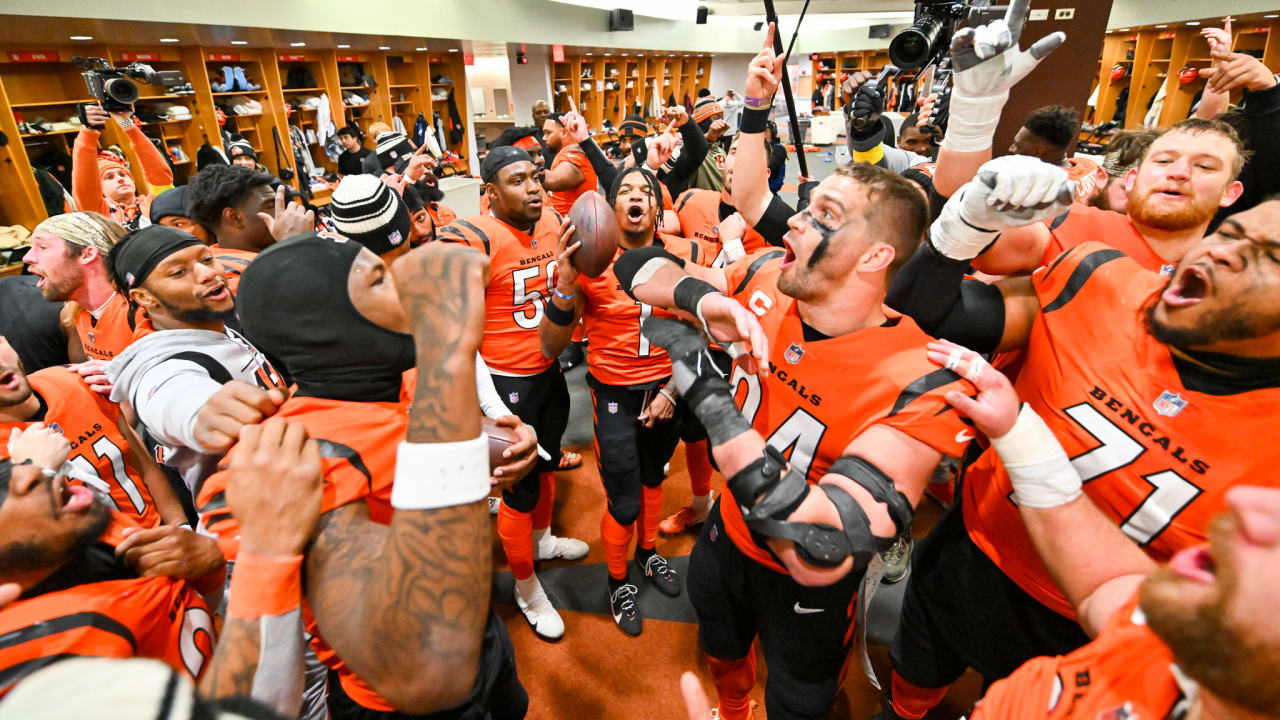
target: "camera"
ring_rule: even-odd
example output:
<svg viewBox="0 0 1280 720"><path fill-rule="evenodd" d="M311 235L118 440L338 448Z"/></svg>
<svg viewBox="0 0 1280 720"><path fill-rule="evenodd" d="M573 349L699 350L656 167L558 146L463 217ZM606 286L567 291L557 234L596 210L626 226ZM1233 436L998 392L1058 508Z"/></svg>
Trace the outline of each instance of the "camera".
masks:
<svg viewBox="0 0 1280 720"><path fill-rule="evenodd" d="M82 75L91 96L99 101L103 109L109 112L123 112L128 110L139 97L139 89L133 78L145 84L160 85L167 89L186 83L181 71L156 71L149 65L137 62L121 67L114 67L104 58L76 56L72 58L72 64L85 71Z"/></svg>
<svg viewBox="0 0 1280 720"><path fill-rule="evenodd" d="M911 26L899 32L890 43L889 52L891 62L900 68L908 70L923 67L940 61L949 51L950 38L957 24L966 17L972 6L987 4L979 0L916 0L914 21Z"/></svg>

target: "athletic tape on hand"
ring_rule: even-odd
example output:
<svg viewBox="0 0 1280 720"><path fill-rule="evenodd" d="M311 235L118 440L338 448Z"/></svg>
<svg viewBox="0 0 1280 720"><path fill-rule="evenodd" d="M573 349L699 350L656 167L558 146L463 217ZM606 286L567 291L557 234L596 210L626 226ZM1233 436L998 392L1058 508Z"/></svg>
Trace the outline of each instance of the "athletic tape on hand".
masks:
<svg viewBox="0 0 1280 720"><path fill-rule="evenodd" d="M488 495L490 488L490 477L488 456L489 442L487 434L481 433L479 437L466 441L435 443L419 443L403 442L399 444L391 502L393 507L406 510L434 509L477 502Z"/></svg>
<svg viewBox="0 0 1280 720"><path fill-rule="evenodd" d="M1024 402L1014 427L1003 436L991 439L991 445L995 449L1010 477L1016 502L1021 506L1033 508L1051 508L1069 503L1082 495L1082 482L1055 436L1036 412Z"/></svg>

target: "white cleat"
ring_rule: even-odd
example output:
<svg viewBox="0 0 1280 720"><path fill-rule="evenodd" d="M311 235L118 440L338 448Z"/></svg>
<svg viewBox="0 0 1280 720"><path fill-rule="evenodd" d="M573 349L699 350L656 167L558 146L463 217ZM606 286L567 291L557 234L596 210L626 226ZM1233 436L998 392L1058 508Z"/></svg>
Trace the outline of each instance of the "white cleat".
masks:
<svg viewBox="0 0 1280 720"><path fill-rule="evenodd" d="M538 542L535 549L535 560L539 561L550 560L578 560L588 555L589 547L587 543L578 539L559 537L549 534Z"/></svg>
<svg viewBox="0 0 1280 720"><path fill-rule="evenodd" d="M535 575L525 582L516 581L515 596L517 604L537 636L546 640L557 640L563 636L565 628L563 621L553 606ZM526 592L522 594L521 585L533 585Z"/></svg>

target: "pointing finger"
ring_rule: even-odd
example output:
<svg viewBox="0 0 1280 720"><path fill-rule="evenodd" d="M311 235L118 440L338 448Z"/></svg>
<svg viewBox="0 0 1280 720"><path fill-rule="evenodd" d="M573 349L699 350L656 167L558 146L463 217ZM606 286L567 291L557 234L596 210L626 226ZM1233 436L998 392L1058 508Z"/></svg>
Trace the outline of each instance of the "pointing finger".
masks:
<svg viewBox="0 0 1280 720"><path fill-rule="evenodd" d="M1004 19L1007 26L1013 43L1016 44L1019 39L1027 18L1029 5L1030 0L1012 0L1009 6Z"/></svg>
<svg viewBox="0 0 1280 720"><path fill-rule="evenodd" d="M1046 36L1038 40L1030 47L1028 51L1033 58L1038 61L1042 59L1058 47L1065 41L1066 37L1065 32L1057 31Z"/></svg>

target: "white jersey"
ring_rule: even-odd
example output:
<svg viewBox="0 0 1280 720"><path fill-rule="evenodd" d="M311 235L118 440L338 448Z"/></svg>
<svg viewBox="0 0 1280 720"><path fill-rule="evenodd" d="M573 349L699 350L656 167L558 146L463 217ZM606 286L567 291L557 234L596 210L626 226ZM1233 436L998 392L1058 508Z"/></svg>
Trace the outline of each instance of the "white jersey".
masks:
<svg viewBox="0 0 1280 720"><path fill-rule="evenodd" d="M114 385L110 399L117 402L128 401L136 411L156 460L177 470L194 497L204 479L213 473L221 456L200 446L194 436L196 416L213 394L229 381L238 380L266 389L283 386L283 381L264 355L236 331L228 328L223 333L201 330L169 330L152 333L136 341L107 366L106 373Z"/></svg>

